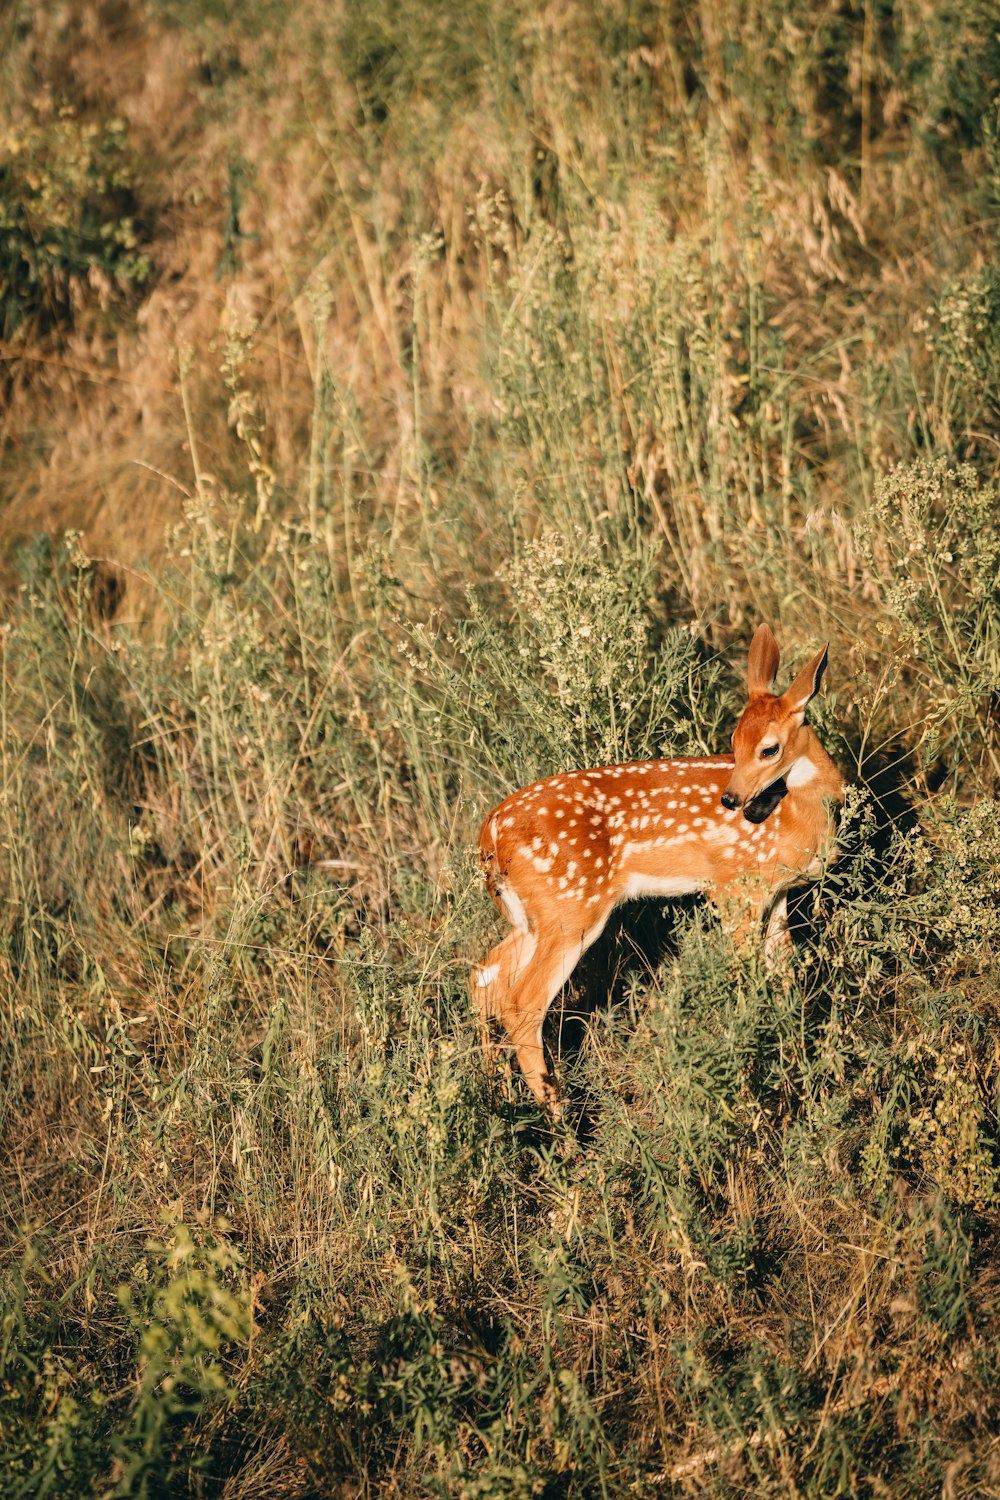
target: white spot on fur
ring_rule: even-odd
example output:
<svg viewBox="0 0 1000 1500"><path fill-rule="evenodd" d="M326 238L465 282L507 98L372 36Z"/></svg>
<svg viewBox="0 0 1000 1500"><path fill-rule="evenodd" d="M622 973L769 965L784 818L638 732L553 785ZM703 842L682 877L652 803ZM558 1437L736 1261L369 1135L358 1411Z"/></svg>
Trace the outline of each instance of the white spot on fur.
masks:
<svg viewBox="0 0 1000 1500"><path fill-rule="evenodd" d="M709 835L714 841L729 845L740 843L740 835L733 826L720 825L713 819L707 821L709 825Z"/></svg>

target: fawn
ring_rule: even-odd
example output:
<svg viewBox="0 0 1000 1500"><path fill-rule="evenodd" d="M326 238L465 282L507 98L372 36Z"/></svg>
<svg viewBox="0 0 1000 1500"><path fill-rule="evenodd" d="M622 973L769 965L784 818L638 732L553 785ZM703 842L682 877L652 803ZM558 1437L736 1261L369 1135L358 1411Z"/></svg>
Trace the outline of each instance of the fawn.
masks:
<svg viewBox="0 0 1000 1500"><path fill-rule="evenodd" d="M514 1047L523 1075L536 1098L556 1116L560 1105L543 1055L542 1030L548 1008L584 953L600 935L613 909L627 898L705 892L738 942L744 943L768 911L764 961L770 967L779 948L789 948L787 889L802 877L816 874L834 852L832 802L843 801L845 782L804 719L807 704L818 691L827 665L826 646L806 665L781 697L773 692L780 652L769 626L761 624L753 636L748 659L749 700L733 734L733 755L643 761L553 775L514 793L487 815L479 834L479 856L488 891L513 929L472 972L470 987L481 1008L483 1043L488 1062L496 1056L489 1037L490 1018L500 1021Z"/></svg>

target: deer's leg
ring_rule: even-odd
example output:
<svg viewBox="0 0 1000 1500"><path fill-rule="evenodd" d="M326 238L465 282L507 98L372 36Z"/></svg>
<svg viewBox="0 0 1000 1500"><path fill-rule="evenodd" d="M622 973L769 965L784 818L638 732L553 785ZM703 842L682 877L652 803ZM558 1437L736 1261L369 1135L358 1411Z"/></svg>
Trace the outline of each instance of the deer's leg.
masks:
<svg viewBox="0 0 1000 1500"><path fill-rule="evenodd" d="M521 930L510 935L474 974L474 982L479 991L485 1027L490 1017L498 1017L514 1046L520 1068L536 1099L557 1118L559 1114L558 1096L545 1061L542 1034L547 1011L583 953L601 932L611 904L585 933L569 936L558 926L550 926L538 932Z"/></svg>
<svg viewBox="0 0 1000 1500"><path fill-rule="evenodd" d="M744 949L750 945L759 932L761 922L771 894L769 889L760 882L742 880L729 883L708 893L724 929L732 938L737 947Z"/></svg>
<svg viewBox="0 0 1000 1500"><path fill-rule="evenodd" d="M470 991L474 1006L479 1005L481 1042L487 1067L492 1067L496 1060L497 1050L490 1033L490 1019L502 1020L502 1009L498 998L510 990L521 971L531 958L537 942L536 936L525 928L518 928L508 934L489 954L483 963L473 968L470 978Z"/></svg>
<svg viewBox="0 0 1000 1500"><path fill-rule="evenodd" d="M757 939L766 914L763 951L765 969L770 975L780 968L793 949L787 919L787 888L774 896L771 890L760 884L738 890L734 886L714 894L713 900L725 928L731 935L736 945L742 949L750 947Z"/></svg>
<svg viewBox="0 0 1000 1500"><path fill-rule="evenodd" d="M497 993L496 1000L502 1022L514 1045L519 1065L528 1085L537 1099L553 1116L558 1117L560 1110L558 1096L545 1060L542 1036L547 1011L574 968L584 948L584 943L579 939L568 942L560 936L548 934L540 937L533 953L508 989Z"/></svg>
<svg viewBox="0 0 1000 1500"><path fill-rule="evenodd" d="M788 924L787 893L781 893L771 907L766 926L764 945L764 962L767 973L773 973L792 952L792 943Z"/></svg>

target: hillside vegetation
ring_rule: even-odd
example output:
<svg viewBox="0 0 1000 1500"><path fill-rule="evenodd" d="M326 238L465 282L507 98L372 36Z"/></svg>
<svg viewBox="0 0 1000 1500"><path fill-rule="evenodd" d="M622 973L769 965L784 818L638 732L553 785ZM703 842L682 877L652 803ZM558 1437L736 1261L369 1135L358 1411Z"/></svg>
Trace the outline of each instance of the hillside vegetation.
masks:
<svg viewBox="0 0 1000 1500"><path fill-rule="evenodd" d="M5 1496L292 1497L979 1497L1000 1493L1000 525L1000 19L992 0L715 0L711 3L321 0L68 0L8 6L0 20L0 501L0 1014L0 1486ZM782 643L784 680L828 639L831 670L811 722L851 783L839 864L800 905L793 975L774 983L696 901L630 906L581 967L549 1026L569 1123L553 1129L513 1068L485 1073L465 983L501 931L472 857L480 818L515 786L561 769L633 757L723 751L745 700L746 646L763 619Z"/></svg>

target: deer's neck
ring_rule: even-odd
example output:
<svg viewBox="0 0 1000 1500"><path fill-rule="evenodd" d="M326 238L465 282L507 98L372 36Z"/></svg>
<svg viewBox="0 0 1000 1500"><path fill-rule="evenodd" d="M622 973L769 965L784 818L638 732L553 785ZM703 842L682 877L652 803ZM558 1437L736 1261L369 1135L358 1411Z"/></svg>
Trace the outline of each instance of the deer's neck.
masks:
<svg viewBox="0 0 1000 1500"><path fill-rule="evenodd" d="M841 774L820 743L812 729L804 724L797 733L795 745L796 757L784 776L788 791L799 801L821 801L826 798L843 801L845 785Z"/></svg>

